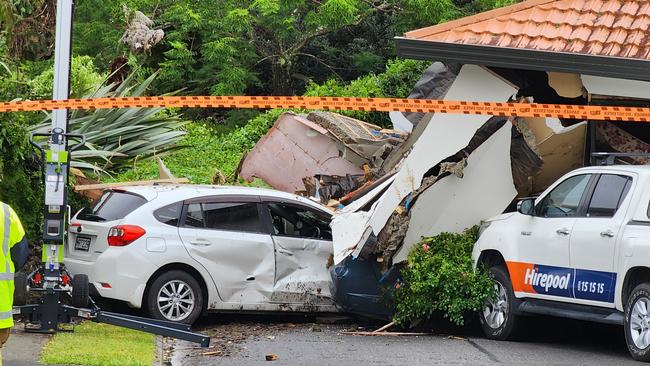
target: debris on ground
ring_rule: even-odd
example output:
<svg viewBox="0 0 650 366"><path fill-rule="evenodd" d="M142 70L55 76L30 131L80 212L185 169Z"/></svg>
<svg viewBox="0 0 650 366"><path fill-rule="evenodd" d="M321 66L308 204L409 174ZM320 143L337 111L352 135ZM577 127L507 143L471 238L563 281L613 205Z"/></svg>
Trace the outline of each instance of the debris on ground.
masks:
<svg viewBox="0 0 650 366"><path fill-rule="evenodd" d="M275 354L267 354L265 357L266 361L275 361L279 359L279 356Z"/></svg>

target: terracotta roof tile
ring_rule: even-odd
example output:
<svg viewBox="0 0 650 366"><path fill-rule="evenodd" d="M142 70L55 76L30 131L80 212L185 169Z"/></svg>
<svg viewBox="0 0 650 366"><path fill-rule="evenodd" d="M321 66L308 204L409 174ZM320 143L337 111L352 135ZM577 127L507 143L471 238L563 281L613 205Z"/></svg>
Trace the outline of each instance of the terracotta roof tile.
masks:
<svg viewBox="0 0 650 366"><path fill-rule="evenodd" d="M650 60L650 1L646 0L529 0L514 5L426 28L406 33L405 37L409 38L443 42L530 49L546 51L578 53L602 56L612 56Z"/></svg>

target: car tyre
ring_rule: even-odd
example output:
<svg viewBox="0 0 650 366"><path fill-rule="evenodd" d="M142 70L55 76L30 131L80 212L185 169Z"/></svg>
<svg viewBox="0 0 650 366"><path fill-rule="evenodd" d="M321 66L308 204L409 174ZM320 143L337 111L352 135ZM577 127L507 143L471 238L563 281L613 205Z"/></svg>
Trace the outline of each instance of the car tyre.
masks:
<svg viewBox="0 0 650 366"><path fill-rule="evenodd" d="M483 309L479 313L479 318L482 329L487 338L498 340L506 340L516 338L521 324L521 317L514 313L514 307L517 302L512 287L511 282L506 269L501 266L496 266L489 269L489 272L494 281L495 289L497 292L497 299L486 301Z"/></svg>
<svg viewBox="0 0 650 366"><path fill-rule="evenodd" d="M625 310L624 330L627 345L630 353L633 358L638 361L650 362L650 283L642 283L634 288L630 294L626 303Z"/></svg>
<svg viewBox="0 0 650 366"><path fill-rule="evenodd" d="M148 292L147 301L147 310L152 317L161 320L169 321L188 324L193 324L200 316L203 310L204 304L204 295L198 282L193 276L186 272L178 270L173 270L164 273L154 280Z"/></svg>
<svg viewBox="0 0 650 366"><path fill-rule="evenodd" d="M28 298L29 285L28 278L27 274L23 272L16 272L14 276L14 299L13 304L16 306L22 306L27 304Z"/></svg>
<svg viewBox="0 0 650 366"><path fill-rule="evenodd" d="M75 307L84 308L88 307L89 301L89 296L90 288L88 276L84 274L78 274L73 277L71 282L72 290L71 295L72 301L72 305Z"/></svg>

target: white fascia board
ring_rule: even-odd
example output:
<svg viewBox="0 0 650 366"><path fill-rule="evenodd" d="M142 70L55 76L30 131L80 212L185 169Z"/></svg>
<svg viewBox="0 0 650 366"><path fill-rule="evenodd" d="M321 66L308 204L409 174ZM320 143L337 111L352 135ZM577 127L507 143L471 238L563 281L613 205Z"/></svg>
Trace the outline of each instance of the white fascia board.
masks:
<svg viewBox="0 0 650 366"><path fill-rule="evenodd" d="M424 173L444 159L454 154L465 147L476 132L491 116L481 115L465 115L436 113L432 118L411 152L402 165L394 182L379 200L377 207L374 211L369 223L376 235L382 230L392 213L406 196L420 186ZM445 96L444 100L488 101L503 102L516 93L517 89L493 74L478 66L470 65L465 65Z"/></svg>
<svg viewBox="0 0 650 366"><path fill-rule="evenodd" d="M588 75L582 75L582 82L588 92L592 94L637 98L641 98L650 99L650 82L644 81L633 80L612 78Z"/></svg>
<svg viewBox="0 0 650 366"><path fill-rule="evenodd" d="M423 237L432 236L445 232L460 232L479 223L484 220L501 214L517 195L512 176L510 153L512 124L508 122L470 154L462 179L452 174L436 182L419 196L411 210L409 227L402 246L393 259L393 263L404 261L410 251Z"/></svg>

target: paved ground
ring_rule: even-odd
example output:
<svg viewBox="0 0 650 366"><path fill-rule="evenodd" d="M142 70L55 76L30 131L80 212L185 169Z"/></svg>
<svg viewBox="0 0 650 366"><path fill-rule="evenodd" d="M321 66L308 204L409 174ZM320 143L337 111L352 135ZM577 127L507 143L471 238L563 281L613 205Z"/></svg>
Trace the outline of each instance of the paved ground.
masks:
<svg viewBox="0 0 650 366"><path fill-rule="evenodd" d="M468 330L446 329L445 333L453 332L454 337L442 334L418 337L373 337L340 335L341 331L354 328L353 324L328 325L324 324L280 322L279 318L274 319L222 316L204 321L204 331L214 336L213 348L196 350L190 343L174 342L177 349L172 352L171 365L195 366L214 365L377 365L427 365L436 364L481 365L498 364L513 365L612 365L637 364L629 358L622 334L622 328L574 321L547 319L534 319L530 326L530 332L524 342L496 342L482 338L479 331L473 327ZM265 356L272 353L278 355L278 360L272 363L266 361Z"/></svg>
<svg viewBox="0 0 650 366"><path fill-rule="evenodd" d="M7 344L5 346L2 353L3 359L3 366L39 366L38 360L42 347L50 336L45 335L27 334L20 330L13 329Z"/></svg>

